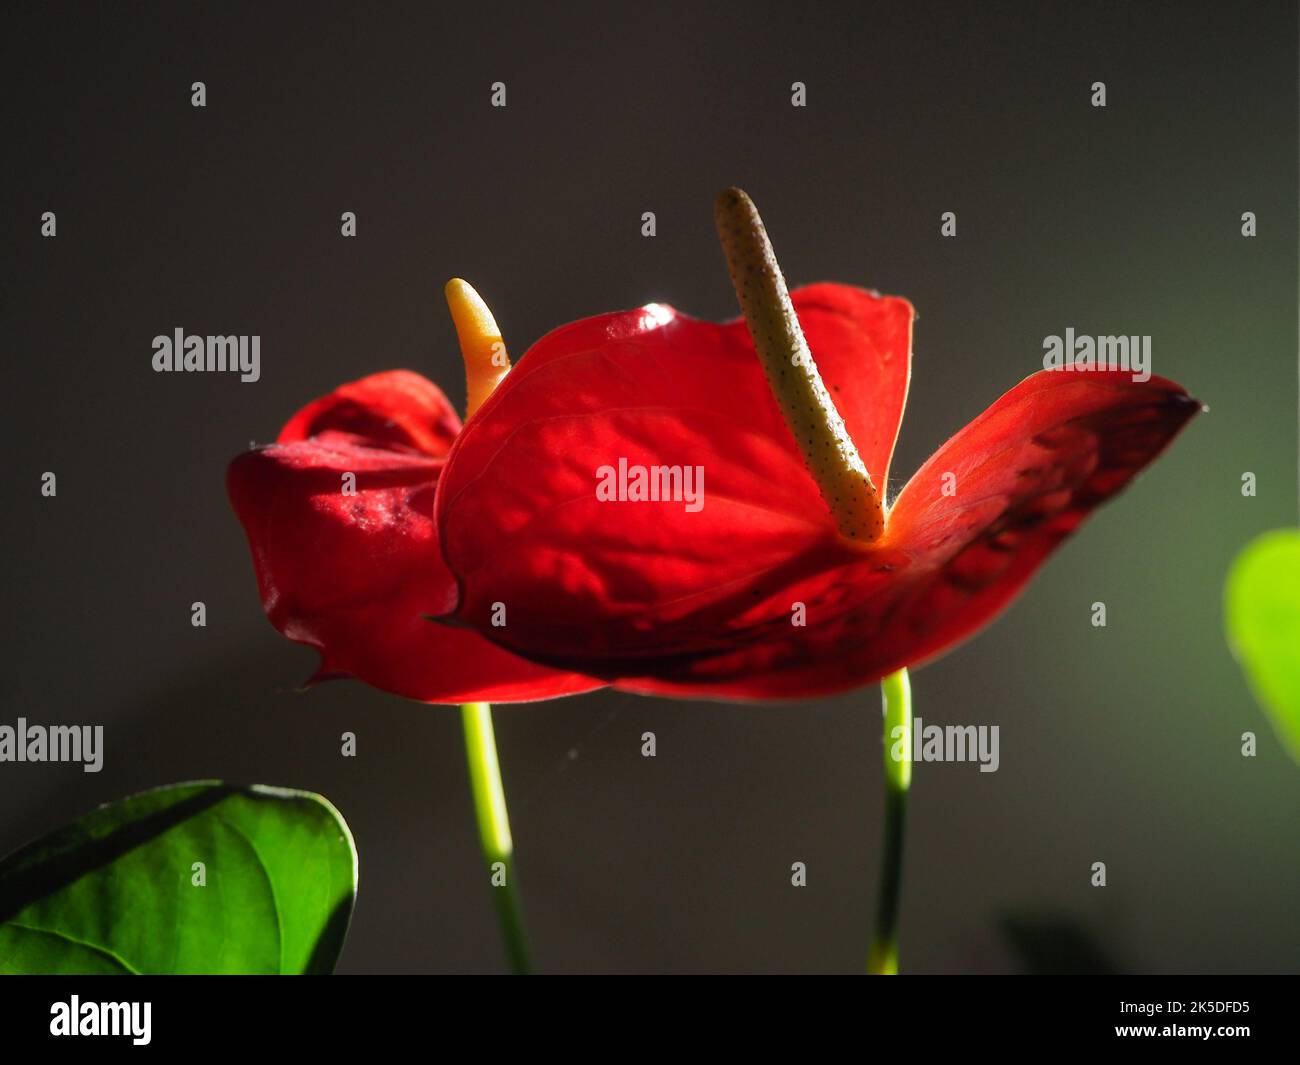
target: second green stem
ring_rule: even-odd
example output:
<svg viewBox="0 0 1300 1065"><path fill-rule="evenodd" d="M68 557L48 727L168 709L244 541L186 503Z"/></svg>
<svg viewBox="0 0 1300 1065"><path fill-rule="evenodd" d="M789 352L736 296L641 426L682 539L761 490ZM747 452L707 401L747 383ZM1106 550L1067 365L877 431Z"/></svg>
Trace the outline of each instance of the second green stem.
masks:
<svg viewBox="0 0 1300 1065"><path fill-rule="evenodd" d="M875 975L896 975L898 971L898 934L906 802L912 774L912 714L910 680L906 669L902 669L882 680L885 799L885 817L880 889L874 935L867 961L867 973Z"/></svg>
<svg viewBox="0 0 1300 1065"><path fill-rule="evenodd" d="M461 706L472 794L482 849L490 874L496 906L511 970L518 975L531 972L513 861L513 845L494 734L490 703L468 703Z"/></svg>

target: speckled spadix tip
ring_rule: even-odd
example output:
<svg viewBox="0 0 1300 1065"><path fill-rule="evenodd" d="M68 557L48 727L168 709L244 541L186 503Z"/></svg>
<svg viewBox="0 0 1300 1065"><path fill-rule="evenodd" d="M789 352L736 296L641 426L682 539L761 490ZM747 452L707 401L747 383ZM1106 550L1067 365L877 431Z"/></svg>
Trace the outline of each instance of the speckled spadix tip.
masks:
<svg viewBox="0 0 1300 1065"><path fill-rule="evenodd" d="M738 300L771 390L841 535L855 541L872 542L884 532L885 516L878 492L817 369L791 301L790 296L761 219L750 197L738 187L725 189L715 200L715 222Z"/></svg>
<svg viewBox="0 0 1300 1065"><path fill-rule="evenodd" d="M473 287L460 278L453 278L444 285L444 292L457 334L466 371L467 393L466 419L472 416L510 370L510 364L505 344L491 311Z"/></svg>

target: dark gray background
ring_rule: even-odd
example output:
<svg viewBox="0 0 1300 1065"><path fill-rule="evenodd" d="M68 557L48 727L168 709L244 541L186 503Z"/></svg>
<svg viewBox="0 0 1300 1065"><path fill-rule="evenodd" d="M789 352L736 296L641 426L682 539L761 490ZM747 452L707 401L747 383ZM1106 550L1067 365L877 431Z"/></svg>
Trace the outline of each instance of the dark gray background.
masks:
<svg viewBox="0 0 1300 1065"><path fill-rule="evenodd" d="M453 274L473 280L493 307L514 353L567 319L657 300L712 318L736 313L709 215L713 194L733 182L753 193L792 283L831 278L907 295L919 309L912 393L894 470L904 478L947 436L1040 363L1044 335L1063 332L1152 334L1156 372L1177 379L1212 407L1147 475L1068 543L1011 611L986 633L914 676L918 712L929 721L1001 725L1002 769L922 765L913 786L903 909L903 966L914 971L1002 971L1039 967L1054 944L1083 944L1117 968L1164 971L1300 968L1300 778L1247 693L1221 638L1220 587L1230 558L1255 532L1296 521L1296 12L1293 4L865 5L514 5L454 6L11 6L4 17L4 644L0 720L106 724L106 768L0 764L0 851L135 789L202 776L297 786L326 793L351 821L361 852L361 892L342 971L497 971L504 963L475 837L457 715L342 682L295 694L315 655L280 638L263 619L242 533L223 495L224 465L252 439L267 442L296 407L342 381L400 365L434 376L459 403L465 390L440 286ZM878 692L773 708L667 702L606 693L496 713L536 961L557 971L854 971L862 965L875 896L881 813ZM263 380L151 373L151 337L174 329L262 335ZM943 210L958 212L959 238L939 239ZM359 734L359 758L339 757L341 731ZM339 236L341 211L358 212L359 237ZM58 238L38 236L43 210L58 212ZM1258 758L1239 755L1243 730L1260 733ZM790 108L791 81L808 83L808 108ZM58 472L58 498L40 498L42 471ZM207 82L208 108L190 108L191 81ZM508 83L509 107L488 107L494 80ZM790 887L791 861L808 863L809 887ZM1089 887L1089 866L1108 862L1109 887ZM194 599L208 603L208 628L190 628ZM643 210L657 211L659 236L639 236ZM658 758L638 755L645 729L658 733ZM1258 213L1259 237L1239 235L1243 210ZM1089 106L1092 81L1108 84L1107 109ZM1108 603L1108 628L1088 624L1093 601ZM1239 495L1245 470L1258 474L1258 498Z"/></svg>

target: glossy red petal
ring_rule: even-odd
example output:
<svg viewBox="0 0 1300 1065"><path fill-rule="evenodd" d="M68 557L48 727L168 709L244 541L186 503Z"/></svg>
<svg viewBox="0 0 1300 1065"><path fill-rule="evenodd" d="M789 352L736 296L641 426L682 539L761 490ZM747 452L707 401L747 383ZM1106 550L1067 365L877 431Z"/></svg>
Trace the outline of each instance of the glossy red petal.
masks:
<svg viewBox="0 0 1300 1065"><path fill-rule="evenodd" d="M908 484L892 508L886 540L864 551L834 538L815 491L775 440L759 386L744 367L738 346L688 320L673 318L599 351L545 351L533 371L551 389L579 393L577 406L551 403L530 390L503 396L495 417L460 442L439 501L448 560L462 581L461 616L475 623L489 600L514 593L521 607L501 638L531 657L609 677L626 690L730 698L792 698L824 694L867 684L902 666L915 666L973 634L1005 607L1056 545L1165 447L1199 407L1176 384L1156 378L1137 384L1121 373L1040 373L1019 384L944 446ZM700 462L706 467L705 508L694 517L666 504L593 502L593 463L621 450L640 462ZM661 372L703 382L676 405L676 418L658 418ZM522 477L551 448L562 454L556 476ZM505 524L474 544L468 529L495 510ZM674 348L695 353L694 361L671 354ZM804 625L791 624L800 603Z"/></svg>
<svg viewBox="0 0 1300 1065"><path fill-rule="evenodd" d="M302 408L286 423L278 437L280 444L301 441L328 431L348 433L374 446L413 451L426 456L441 457L447 454L461 428L460 419L442 391L425 377L407 370L393 370L374 374L342 386Z"/></svg>
<svg viewBox="0 0 1300 1065"><path fill-rule="evenodd" d="M321 428L325 421L310 423L316 436L250 451L232 462L227 480L229 494L249 541L265 611L272 624L291 640L318 648L323 659L317 676L351 675L383 690L426 702L519 701L547 698L597 688L600 682L526 662L473 632L427 621L420 615L441 613L454 596L454 581L441 560L433 519L433 499L443 460L415 453L415 443L430 447L429 426L443 423L420 419L437 409L428 402L435 389L414 384L418 376L387 374L379 408L353 408L355 389L341 402L316 408L316 417L365 430L365 436ZM374 445L384 434L411 450L384 450ZM355 495L342 492L346 473L356 475Z"/></svg>
<svg viewBox="0 0 1300 1065"><path fill-rule="evenodd" d="M779 587L848 555L773 399L743 323L716 325L655 306L573 323L543 338L523 358L467 427L455 446L440 490L438 511L445 556L461 581L460 619L484 630L496 602L507 604L508 626L487 634L534 657L580 653L592 659L631 653L652 657L731 646L735 620L763 587ZM906 391L911 308L904 302L823 284L794 297L813 352L852 425L870 438L881 472L887 464ZM703 472L703 509L682 497L670 502L601 501L595 490L602 471L620 464ZM882 413L863 406L875 390L883 391Z"/></svg>
<svg viewBox="0 0 1300 1065"><path fill-rule="evenodd" d="M1201 406L1178 385L1160 378L1134 383L1126 373L1038 373L1020 383L940 448L904 488L890 512L887 536L879 550L840 571L788 591L809 601L807 628L789 628L732 655L686 663L619 685L636 691L750 698L780 698L831 693L870 683L902 667L918 666L977 633L1010 603L1045 559L1093 510L1119 492L1169 444Z"/></svg>

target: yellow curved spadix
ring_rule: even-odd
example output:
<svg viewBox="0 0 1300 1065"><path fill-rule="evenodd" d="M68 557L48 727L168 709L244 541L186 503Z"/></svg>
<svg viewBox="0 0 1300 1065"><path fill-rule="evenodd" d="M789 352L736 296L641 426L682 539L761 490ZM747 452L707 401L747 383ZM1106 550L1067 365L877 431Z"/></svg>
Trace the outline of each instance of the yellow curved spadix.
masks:
<svg viewBox="0 0 1300 1065"><path fill-rule="evenodd" d="M510 363L506 347L492 313L474 288L462 279L454 278L445 285L444 292L455 326L465 366L467 389L466 420L473 415L509 371Z"/></svg>

